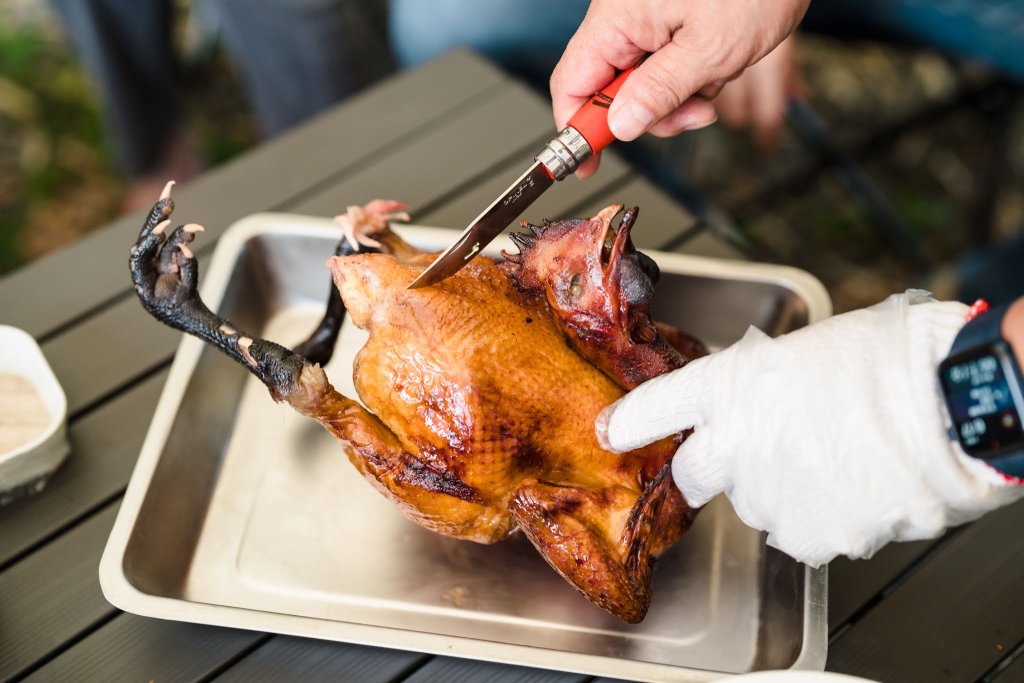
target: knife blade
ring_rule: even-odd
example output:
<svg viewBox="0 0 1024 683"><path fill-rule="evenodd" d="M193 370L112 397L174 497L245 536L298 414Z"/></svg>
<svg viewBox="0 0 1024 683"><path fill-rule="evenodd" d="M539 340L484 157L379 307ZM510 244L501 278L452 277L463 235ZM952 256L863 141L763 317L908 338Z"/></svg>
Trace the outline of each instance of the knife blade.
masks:
<svg viewBox="0 0 1024 683"><path fill-rule="evenodd" d="M408 286L413 289L437 283L456 273L509 225L555 181L543 164L536 162L470 224L454 243L450 246Z"/></svg>
<svg viewBox="0 0 1024 683"><path fill-rule="evenodd" d="M535 162L466 228L456 241L433 261L407 288L414 289L435 284L453 275L463 267L504 230L553 184L574 172L583 161L606 147L614 140L607 123L608 109L621 86L636 67L622 71L612 82L599 91L576 112L562 131L548 142L535 157Z"/></svg>

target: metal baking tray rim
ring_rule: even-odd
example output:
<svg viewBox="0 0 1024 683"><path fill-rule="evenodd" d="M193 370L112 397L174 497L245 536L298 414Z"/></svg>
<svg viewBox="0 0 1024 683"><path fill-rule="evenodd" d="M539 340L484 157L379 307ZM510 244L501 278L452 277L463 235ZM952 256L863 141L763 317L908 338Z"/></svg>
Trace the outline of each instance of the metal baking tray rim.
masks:
<svg viewBox="0 0 1024 683"><path fill-rule="evenodd" d="M184 336L175 356L140 454L100 561L99 580L104 597L115 607L141 616L326 639L343 642L499 662L634 680L700 682L719 680L728 674L663 664L572 653L529 646L346 622L171 598L145 593L132 584L124 573L123 561L133 527L174 422L161 417L176 414L205 344L194 337ZM646 250L660 262L703 277L727 279L738 276L777 285L793 291L807 304L810 323L830 316L832 303L822 283L807 272L786 266L742 262ZM275 213L260 213L245 217L228 228L218 242L200 293L211 309L217 310L230 282L231 267L249 240L262 232L269 222L287 225L276 229L279 234L322 237L329 222L325 218ZM796 670L824 670L827 647L827 568L804 567L804 587L806 599L801 648L790 668ZM435 238L449 243L459 232L449 229L410 225L396 228L403 237ZM495 256L502 250L515 250L512 241L503 234L483 252ZM247 623L247 615L260 614L260 624Z"/></svg>

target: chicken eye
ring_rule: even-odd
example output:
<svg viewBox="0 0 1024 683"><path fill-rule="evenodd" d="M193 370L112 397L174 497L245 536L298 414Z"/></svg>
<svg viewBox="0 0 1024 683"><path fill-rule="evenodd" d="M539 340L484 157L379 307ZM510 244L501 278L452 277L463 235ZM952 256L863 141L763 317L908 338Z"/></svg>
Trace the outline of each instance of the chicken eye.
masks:
<svg viewBox="0 0 1024 683"><path fill-rule="evenodd" d="M569 296L572 301L578 299L582 291L582 280L580 274L574 274L570 280L568 291Z"/></svg>

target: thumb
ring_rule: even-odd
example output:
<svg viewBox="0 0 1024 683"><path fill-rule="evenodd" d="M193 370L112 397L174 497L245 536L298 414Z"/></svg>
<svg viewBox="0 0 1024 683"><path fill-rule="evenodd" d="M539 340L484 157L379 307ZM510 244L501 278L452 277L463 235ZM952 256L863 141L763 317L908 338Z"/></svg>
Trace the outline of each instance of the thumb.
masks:
<svg viewBox="0 0 1024 683"><path fill-rule="evenodd" d="M695 507L703 506L715 496L723 491L725 486L725 473L721 460L713 450L711 442L711 432L707 427L696 431L687 438L677 451L672 461L672 474L676 485L682 493L688 505Z"/></svg>
<svg viewBox="0 0 1024 683"><path fill-rule="evenodd" d="M626 79L609 110L609 128L618 140L632 141L674 112L703 87L720 76L711 74L702 63L700 55L673 42L669 42L651 55ZM689 118L700 118L705 125L714 121L713 109L709 106L698 107L694 105L696 112L686 112Z"/></svg>
<svg viewBox="0 0 1024 683"><path fill-rule="evenodd" d="M599 439L604 447L616 452L625 452L658 440L704 422L703 410L707 402L706 367L714 356L707 356L692 362L684 367L646 382L606 409L598 418L596 427Z"/></svg>

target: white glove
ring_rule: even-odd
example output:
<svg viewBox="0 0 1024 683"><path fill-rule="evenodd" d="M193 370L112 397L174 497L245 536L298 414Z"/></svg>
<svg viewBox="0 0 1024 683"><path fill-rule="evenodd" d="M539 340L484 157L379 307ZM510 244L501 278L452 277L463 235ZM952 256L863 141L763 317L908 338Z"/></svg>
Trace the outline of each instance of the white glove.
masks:
<svg viewBox="0 0 1024 683"><path fill-rule="evenodd" d="M678 450L673 461L673 477L690 505L699 507L723 490L746 525L768 532L767 543L814 567L841 555L867 558L889 541L929 538L1022 496L1024 487L1012 485L985 463L969 457L947 435L949 419L940 393L936 370L966 319L967 306L956 302L936 303L926 292L911 290L874 306L834 317L773 340L753 327L734 345L640 386L601 414L597 426L599 439L613 451L626 451L694 426L695 431Z"/></svg>

